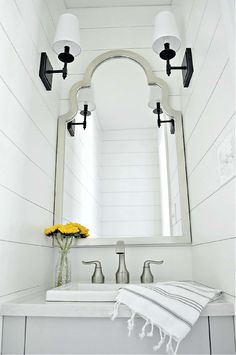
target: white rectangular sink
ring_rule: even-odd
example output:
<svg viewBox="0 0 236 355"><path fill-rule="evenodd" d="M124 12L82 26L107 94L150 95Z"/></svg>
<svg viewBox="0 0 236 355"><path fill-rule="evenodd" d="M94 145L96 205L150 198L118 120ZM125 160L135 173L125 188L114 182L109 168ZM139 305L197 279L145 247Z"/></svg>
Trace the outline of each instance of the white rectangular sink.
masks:
<svg viewBox="0 0 236 355"><path fill-rule="evenodd" d="M74 283L69 283L63 286L51 289L47 291L46 296L46 301L61 302L114 302L119 289L126 285L120 284L91 284L72 282Z"/></svg>

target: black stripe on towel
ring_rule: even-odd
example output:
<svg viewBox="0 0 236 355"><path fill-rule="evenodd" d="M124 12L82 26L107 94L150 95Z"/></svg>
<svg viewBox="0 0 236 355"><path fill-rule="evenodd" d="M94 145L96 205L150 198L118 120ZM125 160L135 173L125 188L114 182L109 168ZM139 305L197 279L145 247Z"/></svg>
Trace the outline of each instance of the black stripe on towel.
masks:
<svg viewBox="0 0 236 355"><path fill-rule="evenodd" d="M201 312L203 308L201 305L193 300L190 300L189 298L179 295L168 292L167 291L162 289L155 286L141 286L144 287L158 293L171 299L173 299L182 303L190 307L199 312Z"/></svg>
<svg viewBox="0 0 236 355"><path fill-rule="evenodd" d="M178 285L179 284L174 284L174 287L181 288L186 290L190 292L198 295L202 297L208 299L206 300L211 300L211 298L207 296L201 294L186 287Z"/></svg>
<svg viewBox="0 0 236 355"><path fill-rule="evenodd" d="M214 292L218 290L212 289L211 289L207 287L208 289L207 291L204 287L193 284L191 285L189 285L197 289L201 292L213 294L216 293Z"/></svg>
<svg viewBox="0 0 236 355"><path fill-rule="evenodd" d="M139 292L126 288L124 288L125 290L143 298L158 306L164 310L175 318L181 321L191 329L193 325L192 323L191 323L187 320L181 317L177 314L168 308L164 306L155 300L152 299L145 295L139 293Z"/></svg>

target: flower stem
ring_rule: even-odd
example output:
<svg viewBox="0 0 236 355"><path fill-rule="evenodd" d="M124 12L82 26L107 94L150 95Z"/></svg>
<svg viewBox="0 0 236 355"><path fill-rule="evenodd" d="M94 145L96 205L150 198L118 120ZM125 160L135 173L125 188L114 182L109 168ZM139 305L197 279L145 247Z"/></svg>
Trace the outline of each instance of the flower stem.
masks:
<svg viewBox="0 0 236 355"><path fill-rule="evenodd" d="M58 273L57 282L56 286L59 287L57 286L62 286L63 281L62 279L64 264L65 254L64 250L62 250L60 258L59 272Z"/></svg>
<svg viewBox="0 0 236 355"><path fill-rule="evenodd" d="M58 273L56 287L61 286L63 283L63 272L65 268L66 283L69 282L70 276L70 274L68 262L68 258L67 254L70 249L73 240L73 236L65 238L65 240L64 244L62 240L60 240L60 236L56 235L56 239L61 250L61 254L60 258L59 269Z"/></svg>

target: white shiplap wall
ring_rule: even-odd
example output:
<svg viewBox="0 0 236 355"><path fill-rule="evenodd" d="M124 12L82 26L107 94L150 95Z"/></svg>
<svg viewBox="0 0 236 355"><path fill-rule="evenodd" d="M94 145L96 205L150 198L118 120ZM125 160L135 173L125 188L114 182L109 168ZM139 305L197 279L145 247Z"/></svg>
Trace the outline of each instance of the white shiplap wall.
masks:
<svg viewBox="0 0 236 355"><path fill-rule="evenodd" d="M157 128L143 129L109 130L103 132L101 177L102 191L102 237L119 237L126 236L133 237L137 236L141 237L145 236L150 237L161 235L160 190L158 152Z"/></svg>
<svg viewBox="0 0 236 355"><path fill-rule="evenodd" d="M235 296L235 176L221 185L217 155L217 151L219 146L230 132L235 132L235 106L234 73L231 63L228 45L228 36L233 24L225 22L225 12L228 12L227 7L233 6L234 1L228 0L223 2L214 0L191 0L187 1L175 0L173 5L184 25L184 32L186 37L185 44L193 49L194 73L190 87L182 90L182 108L184 121L191 215L193 238L193 279L207 285L220 288L230 295Z"/></svg>
<svg viewBox="0 0 236 355"><path fill-rule="evenodd" d="M60 80L55 79L52 92L46 91L38 76L40 56L40 51L47 51L53 63L58 64L55 56L50 49L51 40L54 34L57 18L63 9L63 1L23 0L2 0L1 4L0 19L0 37L2 52L0 59L0 160L1 164L0 183L0 290L0 303L16 295L24 294L39 288L45 288L51 285L52 274L53 252L50 241L43 234L44 227L51 225L53 220L53 205L56 135L57 118L59 110L59 100Z"/></svg>

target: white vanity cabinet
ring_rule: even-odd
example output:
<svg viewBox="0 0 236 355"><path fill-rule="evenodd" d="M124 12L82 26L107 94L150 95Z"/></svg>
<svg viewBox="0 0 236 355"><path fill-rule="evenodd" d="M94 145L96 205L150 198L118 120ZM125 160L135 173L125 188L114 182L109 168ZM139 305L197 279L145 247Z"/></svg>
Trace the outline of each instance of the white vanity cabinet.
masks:
<svg viewBox="0 0 236 355"><path fill-rule="evenodd" d="M139 333L144 322L141 318L135 320L135 327L133 333L129 338L127 335L127 318L118 318L112 322L108 317L63 317L29 316L25 317L19 316L5 316L3 323L2 355L12 354L38 354L58 354L153 354L152 347L159 342L158 330L154 332L154 336L149 338L145 337L142 341L139 337ZM180 346L178 354L235 354L234 327L233 316L210 317L206 316L202 316L189 334ZM156 354L165 354L165 348L164 347Z"/></svg>

